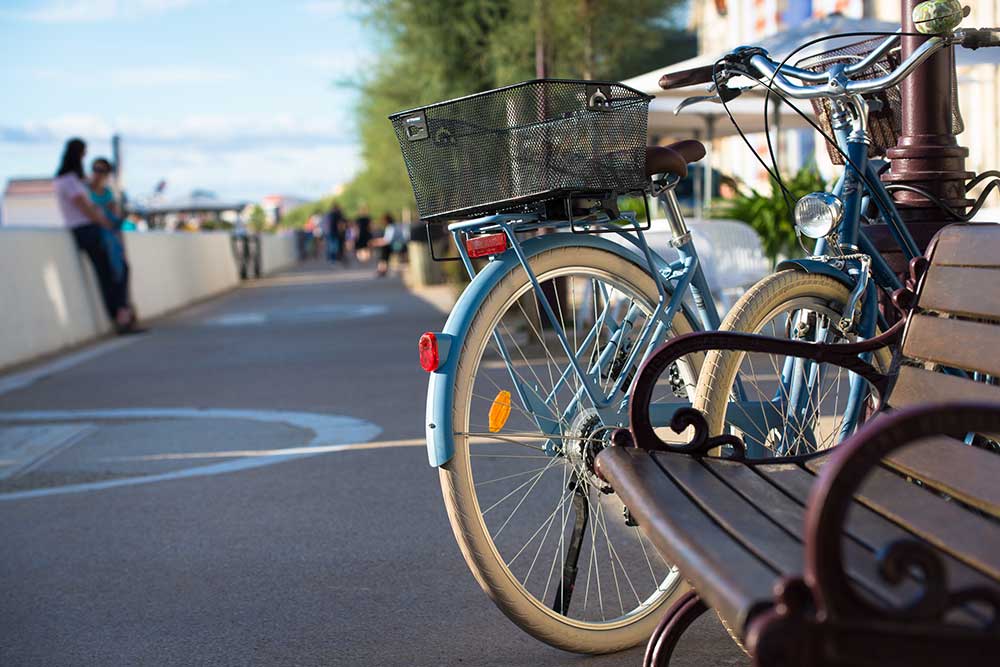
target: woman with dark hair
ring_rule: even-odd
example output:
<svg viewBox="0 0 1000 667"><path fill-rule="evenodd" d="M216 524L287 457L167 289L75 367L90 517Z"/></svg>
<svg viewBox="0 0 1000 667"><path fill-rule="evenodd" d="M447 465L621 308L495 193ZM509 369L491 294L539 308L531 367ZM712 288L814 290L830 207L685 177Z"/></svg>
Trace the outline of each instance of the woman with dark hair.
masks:
<svg viewBox="0 0 1000 667"><path fill-rule="evenodd" d="M112 225L105 214L91 199L84 177L83 161L86 151L86 145L79 137L67 141L54 182L55 193L65 226L71 230L78 248L87 254L94 267L106 311L119 334L141 331L136 325L135 315L127 303L128 266L124 265L123 270L117 276L105 240L105 233L112 231Z"/></svg>

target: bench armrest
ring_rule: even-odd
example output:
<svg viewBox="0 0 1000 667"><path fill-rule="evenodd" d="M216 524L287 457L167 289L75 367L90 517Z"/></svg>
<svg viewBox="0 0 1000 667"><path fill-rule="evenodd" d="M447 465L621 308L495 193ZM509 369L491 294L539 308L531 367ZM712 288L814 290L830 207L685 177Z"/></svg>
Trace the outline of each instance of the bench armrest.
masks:
<svg viewBox="0 0 1000 667"><path fill-rule="evenodd" d="M945 435L961 438L968 432L1000 432L1000 404L962 402L924 405L891 412L868 424L840 445L827 462L811 492L807 507L805 534L805 561L804 580L811 587L818 614L831 619L857 618L865 613L882 618L889 616L903 622L914 619L940 619L958 602L967 601L970 596L992 605L995 612L1000 612L1000 601L988 591L968 591L954 595L949 594L943 568L936 553L922 543L909 540L890 543L880 558L880 575L891 582L897 574L916 567L924 576L923 591L912 605L904 609L877 608L857 594L845 571L841 542L848 511L865 478L890 453L928 436Z"/></svg>
<svg viewBox="0 0 1000 667"><path fill-rule="evenodd" d="M896 344L901 337L905 320L900 320L886 332L869 340L854 343L832 344L794 341L753 334L720 331L691 333L679 336L660 346L642 365L631 388L630 429L637 446L647 449L693 453L706 453L709 449L726 444L734 444L732 436L712 437L720 434L709 434L700 413L691 414L694 410L678 410L670 427L678 434L690 426L696 427L695 439L687 445L669 444L658 437L651 422L649 407L658 378L676 361L687 355L716 350L780 354L836 365L859 375L872 384L881 396L885 395L889 378L861 359L858 355Z"/></svg>

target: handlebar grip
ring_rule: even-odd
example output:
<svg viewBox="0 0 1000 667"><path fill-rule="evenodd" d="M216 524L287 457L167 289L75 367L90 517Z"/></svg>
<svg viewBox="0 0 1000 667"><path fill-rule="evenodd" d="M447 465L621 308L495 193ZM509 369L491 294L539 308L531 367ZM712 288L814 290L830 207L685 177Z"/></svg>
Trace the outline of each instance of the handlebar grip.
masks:
<svg viewBox="0 0 1000 667"><path fill-rule="evenodd" d="M1000 29L994 28L983 28L979 29L965 29L961 45L965 48L974 50L983 47L993 47L1000 46Z"/></svg>
<svg viewBox="0 0 1000 667"><path fill-rule="evenodd" d="M666 74L660 78L659 82L660 88L667 89L680 88L695 85L709 83L713 80L714 65L700 67Z"/></svg>

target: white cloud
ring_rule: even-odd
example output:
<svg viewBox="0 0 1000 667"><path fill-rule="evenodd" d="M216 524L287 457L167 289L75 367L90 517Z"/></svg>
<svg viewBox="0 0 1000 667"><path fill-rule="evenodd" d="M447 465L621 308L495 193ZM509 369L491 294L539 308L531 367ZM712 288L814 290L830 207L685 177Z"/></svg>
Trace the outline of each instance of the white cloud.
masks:
<svg viewBox="0 0 1000 667"><path fill-rule="evenodd" d="M140 196L160 179L166 180L168 197L183 196L195 189L206 188L226 197L245 197L258 198L265 194L276 193L318 197L330 191L337 184L347 182L355 172L359 163L357 145L325 146L273 147L245 153L222 153L199 149L182 151L168 146L126 152L126 170L133 195Z"/></svg>
<svg viewBox="0 0 1000 667"><path fill-rule="evenodd" d="M294 66L306 68L320 72L327 76L336 77L346 77L355 76L373 67L377 59L373 53L359 49L343 50L312 51L297 55L291 60Z"/></svg>
<svg viewBox="0 0 1000 667"><path fill-rule="evenodd" d="M45 121L31 121L18 125L12 125L0 126L0 141L15 143L43 143L71 136L84 136L100 138L109 138L113 132L112 126L103 119L93 116L78 114L67 114Z"/></svg>
<svg viewBox="0 0 1000 667"><path fill-rule="evenodd" d="M352 124L347 115L307 116L287 114L214 114L194 115L173 119L168 123L138 118L121 118L111 122L99 116L68 114L41 121L34 121L16 125L0 125L0 142L27 144L60 141L70 136L79 136L94 140L106 140L115 132L120 133L128 143L136 145L170 145L211 147L234 151L249 151L265 146L283 147L322 144L346 144L354 141Z"/></svg>
<svg viewBox="0 0 1000 667"><path fill-rule="evenodd" d="M297 132L275 128L271 139L259 141L262 126L253 130L251 120L243 119L229 136L240 136L238 141L221 142L209 136L208 140L200 139L219 129L218 120L202 121L187 119L182 125L193 133L181 138L179 130L161 131L157 141L134 133L137 127L128 125L131 134L123 133L126 186L132 198L141 198L149 194L160 180L167 180L167 197L181 197L196 189L212 190L223 198L258 198L270 193L320 197L351 178L360 166L360 150L353 140L328 140L303 139L304 132L317 129L317 123L304 122ZM88 157L109 155L112 126L97 119L78 116L35 124L34 130L45 132L32 142L10 141L0 129L0 190L8 177L48 175L54 170L64 141L77 133L88 141ZM279 141L274 139L283 132L285 137Z"/></svg>
<svg viewBox="0 0 1000 667"><path fill-rule="evenodd" d="M243 79L244 73L233 67L170 65L108 67L101 73L112 84L119 87L134 87L218 83ZM64 86L89 87L93 84L82 75L79 68L60 67L32 67L27 70L34 77L47 80Z"/></svg>
<svg viewBox="0 0 1000 667"><path fill-rule="evenodd" d="M5 15L33 21L49 23L69 23L98 22L121 18L133 18L163 13L187 7L194 0L52 0L36 8L17 11L5 11Z"/></svg>

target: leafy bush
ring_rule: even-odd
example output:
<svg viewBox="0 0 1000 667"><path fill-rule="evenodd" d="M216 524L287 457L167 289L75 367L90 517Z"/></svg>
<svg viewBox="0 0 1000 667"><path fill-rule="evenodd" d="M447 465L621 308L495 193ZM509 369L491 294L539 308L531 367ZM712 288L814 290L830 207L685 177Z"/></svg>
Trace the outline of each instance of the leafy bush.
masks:
<svg viewBox="0 0 1000 667"><path fill-rule="evenodd" d="M200 230L205 231L215 231L220 230L227 231L233 229L234 225L231 223L218 219L209 219L201 222L200 225Z"/></svg>
<svg viewBox="0 0 1000 667"><path fill-rule="evenodd" d="M248 223L248 228L255 233L259 233L263 231L266 225L266 214L261 206L255 204L250 213Z"/></svg>
<svg viewBox="0 0 1000 667"><path fill-rule="evenodd" d="M763 194L751 188L738 191L735 199L715 201L710 213L711 217L739 220L748 223L760 236L765 253L774 265L779 255L796 256L800 250L795 232L791 210L780 189L776 185L770 194ZM792 205L805 194L827 190L826 185L814 166L807 166L798 171L793 177L783 179Z"/></svg>

